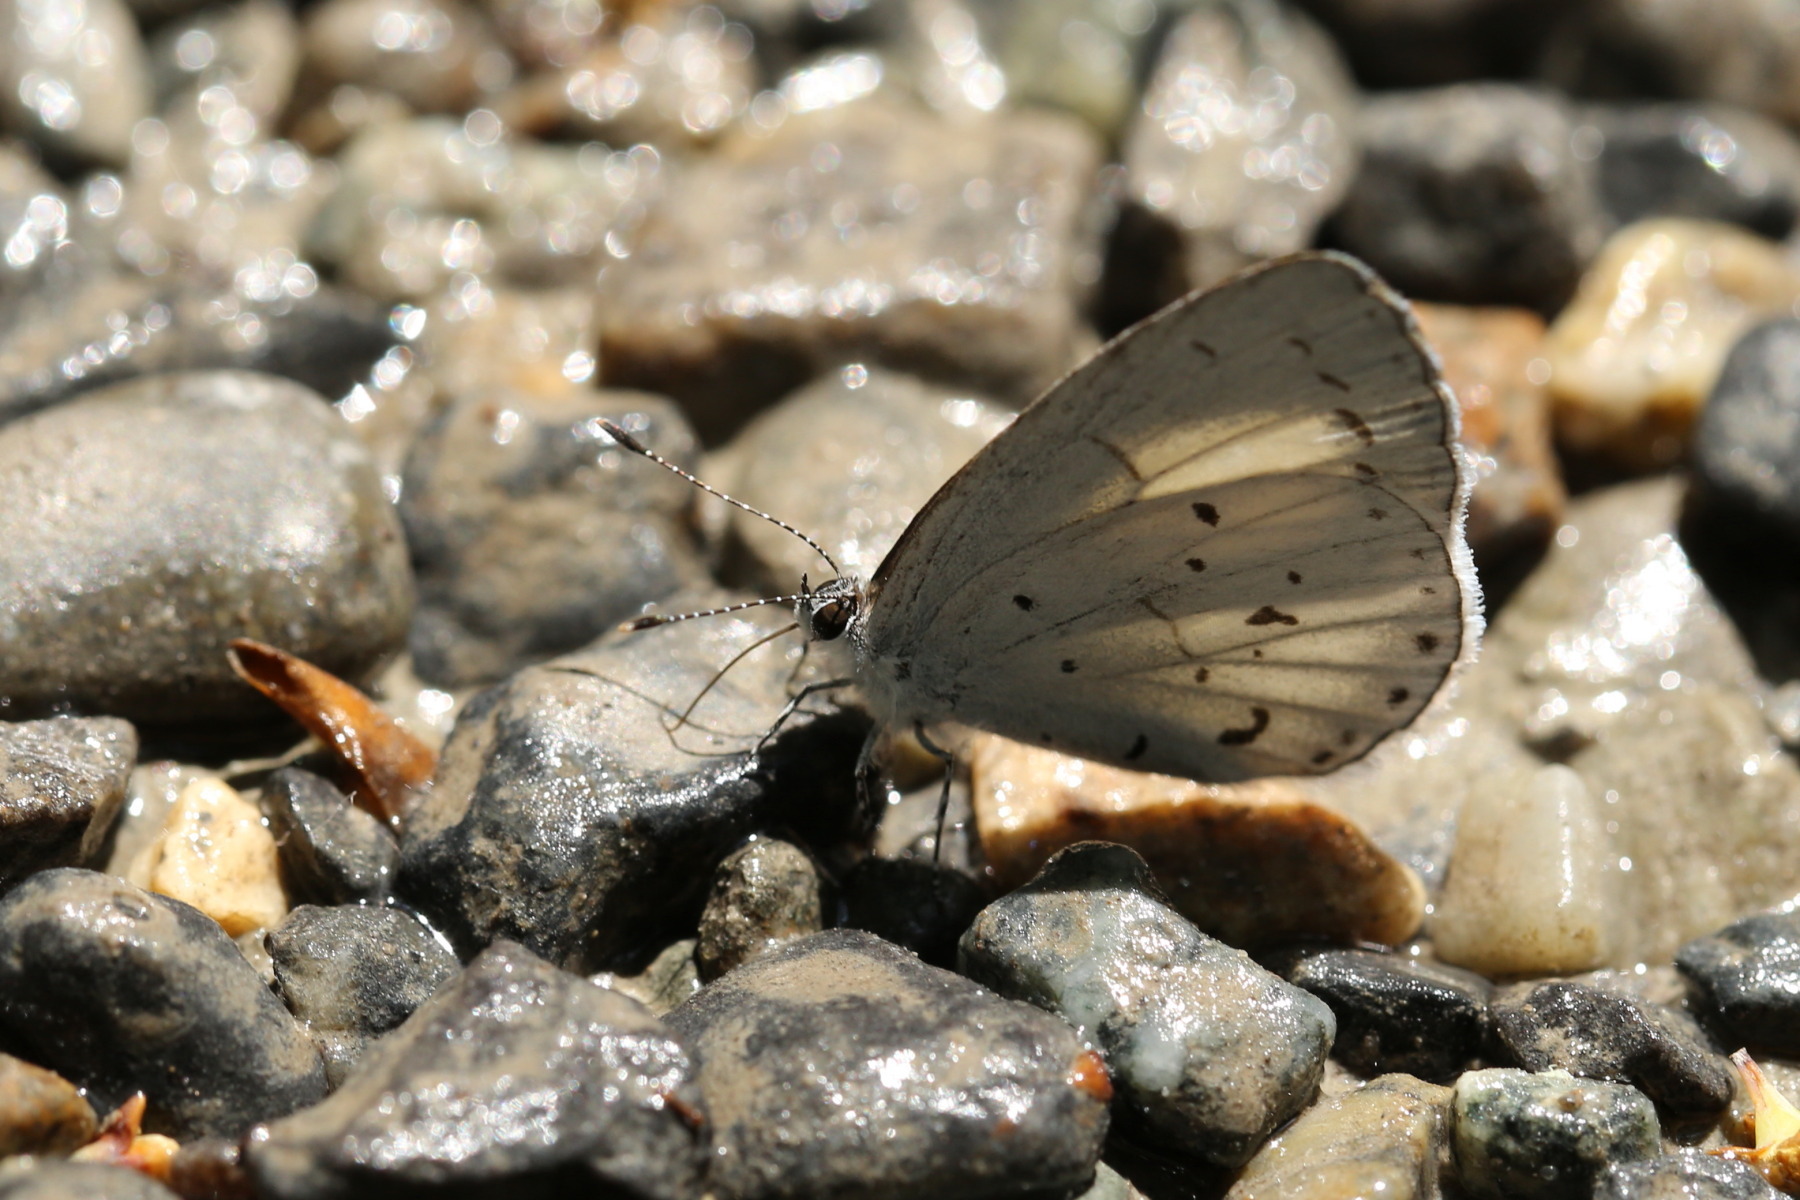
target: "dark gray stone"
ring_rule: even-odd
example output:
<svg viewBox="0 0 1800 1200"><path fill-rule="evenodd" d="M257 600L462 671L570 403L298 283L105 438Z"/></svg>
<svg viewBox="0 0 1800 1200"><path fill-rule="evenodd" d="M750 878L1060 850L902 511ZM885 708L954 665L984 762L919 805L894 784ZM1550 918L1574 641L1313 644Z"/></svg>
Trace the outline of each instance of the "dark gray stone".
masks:
<svg viewBox="0 0 1800 1200"><path fill-rule="evenodd" d="M708 1101L715 1147L708 1185L725 1200L805 1196L977 1196L1071 1189L1090 1180L1105 1134L1107 1089L1097 1059L1068 1025L1031 1007L1004 1000L965 979L925 965L905 951L860 931L836 930L805 937L771 951L716 981L671 1012L667 1021L695 1052Z"/></svg>
<svg viewBox="0 0 1800 1200"><path fill-rule="evenodd" d="M1497 1041L1518 1065L1535 1072L1561 1068L1578 1077L1633 1084L1672 1115L1717 1114L1733 1097L1733 1075L1725 1059L1705 1043L1703 1034L1672 1012L1630 996L1565 981L1507 986L1494 995L1492 1014Z"/></svg>
<svg viewBox="0 0 1800 1200"><path fill-rule="evenodd" d="M931 965L954 967L958 942L988 898L981 885L962 871L925 861L870 856L853 868L841 885L845 925L870 932L913 951Z"/></svg>
<svg viewBox="0 0 1800 1200"><path fill-rule="evenodd" d="M0 1175L0 1200L177 1200L176 1194L141 1172L127 1168L100 1164L50 1161L40 1164L17 1175Z"/></svg>
<svg viewBox="0 0 1800 1200"><path fill-rule="evenodd" d="M1334 950L1299 955L1282 971L1289 982L1325 1000L1338 1020L1332 1056L1364 1076L1402 1071L1436 1083L1453 1079L1482 1049L1488 1030L1488 1000L1493 988L1482 976L1461 969L1363 950Z"/></svg>
<svg viewBox="0 0 1800 1200"><path fill-rule="evenodd" d="M690 427L670 402L644 394L571 391L549 395L482 392L454 402L416 441L408 458L400 507L419 582L420 606L410 637L414 669L427 682L450 687L493 681L528 663L584 645L655 602L702 581L706 574L684 520L698 490L657 465L617 448L596 420L612 418L670 460L692 467L697 445Z"/></svg>
<svg viewBox="0 0 1800 1200"><path fill-rule="evenodd" d="M1724 523L1749 526L1750 532L1772 532L1790 544L1800 544L1800 320L1782 318L1754 327L1734 344L1698 421L1692 459L1706 506Z"/></svg>
<svg viewBox="0 0 1800 1200"><path fill-rule="evenodd" d="M336 1087L372 1039L398 1026L460 967L454 955L413 916L393 908L350 905L331 907L304 905L295 908L266 938L278 992L319 1043L329 1082Z"/></svg>
<svg viewBox="0 0 1800 1200"><path fill-rule="evenodd" d="M411 584L399 527L368 452L319 395L286 380L241 372L195 372L121 383L0 427L0 511L36 514L0 543L0 577L20 581L0 599L0 621L9 629L7 654L0 661L0 709L28 713L58 705L92 708L153 722L266 719L269 712L230 670L224 651L234 636L265 640L342 677L361 679L399 646L410 610Z"/></svg>
<svg viewBox="0 0 1800 1200"><path fill-rule="evenodd" d="M1684 944L1675 954L1675 964L1696 990L1698 1011L1715 1022L1726 1039L1762 1052L1791 1056L1800 1055L1800 911L1754 915Z"/></svg>
<svg viewBox="0 0 1800 1200"><path fill-rule="evenodd" d="M1165 903L1141 857L1127 847L1084 842L1059 852L1031 882L985 908L961 940L960 971L997 991L1061 1015L1103 1053L1115 1080L1121 1128L1156 1144L1229 1167L1246 1162L1268 1136L1308 1105L1319 1087L1336 1022L1325 1003L1263 969L1242 953L1205 935Z"/></svg>
<svg viewBox="0 0 1800 1200"><path fill-rule="evenodd" d="M380 820L356 805L328 781L306 770L290 767L275 771L262 788L261 805L278 843L283 880L293 900L300 903L339 904L384 899L398 871L399 851L396 838Z"/></svg>
<svg viewBox="0 0 1800 1200"><path fill-rule="evenodd" d="M512 943L496 943L374 1047L339 1090L323 1103L271 1125L247 1144L247 1165L263 1196L278 1200L378 1200L432 1188L431 1194L544 1198L575 1195L627 1195L645 1200L686 1200L698 1193L703 1164L702 1103L688 1052L666 1026L628 998L552 967Z"/></svg>
<svg viewBox="0 0 1800 1200"><path fill-rule="evenodd" d="M1472 1197L1506 1200L1589 1200L1599 1175L1611 1164L1651 1158L1660 1153L1660 1128L1652 1101L1632 1086L1577 1079L1560 1070L1537 1074L1505 1068L1466 1072L1454 1087L1452 1138L1460 1182Z"/></svg>
<svg viewBox="0 0 1800 1200"><path fill-rule="evenodd" d="M1611 1165L1599 1176L1592 1200L1782 1200L1783 1193L1771 1186L1753 1167L1739 1160L1716 1156L1692 1149L1681 1149L1668 1156Z"/></svg>
<svg viewBox="0 0 1800 1200"><path fill-rule="evenodd" d="M791 843L771 838L759 838L726 857L714 875L712 890L701 917L695 956L702 980L711 980L778 945L824 928L826 883L808 853Z"/></svg>
<svg viewBox="0 0 1800 1200"><path fill-rule="evenodd" d="M37 870L94 862L120 810L137 752L137 733L125 720L101 719L57 719L18 723L0 722L0 894Z"/></svg>
<svg viewBox="0 0 1800 1200"><path fill-rule="evenodd" d="M1620 225L1651 217L1686 217L1735 223L1769 239L1785 239L1800 214L1800 144L1782 127L1752 113L1724 106L1654 104L1593 107L1584 111L1580 139L1590 128L1601 138L1597 163L1601 198L1611 218Z"/></svg>
<svg viewBox="0 0 1800 1200"><path fill-rule="evenodd" d="M756 638L782 628L787 615L759 608L737 616L689 621L603 640L593 648L520 673L469 703L445 746L433 788L411 811L402 841L401 897L418 907L465 955L500 936L516 940L559 965L584 972L610 966L693 926L716 864L754 832L788 826L820 845L842 838L857 821L853 775L865 723L850 712L824 718L798 714L759 752L757 744L785 703L792 663L774 647L749 655L721 677L719 671ZM671 604L710 608L723 598L709 593ZM677 717L704 692L688 723L676 726Z"/></svg>
<svg viewBox="0 0 1800 1200"><path fill-rule="evenodd" d="M1368 102L1360 125L1365 150L1361 168L1332 224L1341 247L1363 258L1399 290L1421 299L1478 304L1506 303L1553 311L1566 300L1609 228L1599 203L1594 164L1573 152L1574 125L1567 105L1546 91L1494 83L1381 95Z"/></svg>
<svg viewBox="0 0 1800 1200"><path fill-rule="evenodd" d="M1349 59L1359 81L1372 88L1391 89L1446 85L1478 78L1520 78L1533 74L1546 40L1570 7L1568 0L1428 0L1424 3L1396 3L1392 0L1299 0L1299 5L1323 22Z"/></svg>
<svg viewBox="0 0 1800 1200"><path fill-rule="evenodd" d="M0 900L0 1035L23 1048L24 1055L87 1089L97 1108L108 1112L140 1089L148 1100L144 1128L182 1139L205 1135L237 1137L258 1121L281 1116L324 1096L324 1072L313 1044L216 922L186 904L147 892L113 876L67 867L36 874Z"/></svg>

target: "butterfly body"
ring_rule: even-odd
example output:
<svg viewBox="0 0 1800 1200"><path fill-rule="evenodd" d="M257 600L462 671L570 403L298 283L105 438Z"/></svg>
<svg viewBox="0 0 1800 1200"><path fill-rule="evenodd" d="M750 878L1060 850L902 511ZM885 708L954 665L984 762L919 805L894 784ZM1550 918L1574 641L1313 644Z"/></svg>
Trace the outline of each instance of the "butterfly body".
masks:
<svg viewBox="0 0 1800 1200"><path fill-rule="evenodd" d="M1456 442L1457 410L1403 303L1355 260L1323 253L1278 261L1178 303L1117 338L1023 413L928 501L866 585L847 576L806 592L796 605L802 629L815 639L848 638L859 684L880 721L902 728L953 721L1105 762L1210 781L1327 771L1360 757L1423 710L1478 632L1478 594L1461 527L1468 480Z"/></svg>

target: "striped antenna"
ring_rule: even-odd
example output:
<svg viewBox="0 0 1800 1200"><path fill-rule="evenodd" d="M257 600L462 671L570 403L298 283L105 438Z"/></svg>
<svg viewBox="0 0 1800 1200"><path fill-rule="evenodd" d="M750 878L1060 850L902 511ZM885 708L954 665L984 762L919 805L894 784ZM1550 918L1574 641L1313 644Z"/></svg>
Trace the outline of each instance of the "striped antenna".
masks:
<svg viewBox="0 0 1800 1200"><path fill-rule="evenodd" d="M634 632L672 623L698 618L723 615L771 604L792 604L807 597L810 593L764 598L712 609L676 614L648 614L623 623L615 628L620 632Z"/></svg>

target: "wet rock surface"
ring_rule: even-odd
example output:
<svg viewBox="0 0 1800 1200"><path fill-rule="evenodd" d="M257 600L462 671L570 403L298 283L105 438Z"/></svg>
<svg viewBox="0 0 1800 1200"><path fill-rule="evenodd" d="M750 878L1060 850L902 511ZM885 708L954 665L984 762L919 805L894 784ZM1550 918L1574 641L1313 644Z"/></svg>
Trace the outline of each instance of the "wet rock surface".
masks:
<svg viewBox="0 0 1800 1200"><path fill-rule="evenodd" d="M1653 1105L1643 1093L1624 1085L1578 1080L1562 1071L1536 1073L1499 1068L1466 1073L1454 1088L1452 1130L1457 1165L1462 1185L1474 1196L1586 1197L1609 1163L1630 1162L1656 1156L1660 1130Z"/></svg>
<svg viewBox="0 0 1800 1200"><path fill-rule="evenodd" d="M1321 1198L1378 1195L1389 1197L1429 1197L1439 1194L1441 1165L1448 1149L1451 1090L1402 1074L1385 1074L1356 1090L1320 1103L1257 1152L1227 1193L1228 1200L1260 1200L1301 1195Z"/></svg>
<svg viewBox="0 0 1800 1200"><path fill-rule="evenodd" d="M66 1155L92 1139L99 1125L92 1107L73 1084L55 1073L8 1055L0 1055L0 1158L23 1154Z"/></svg>
<svg viewBox="0 0 1800 1200"><path fill-rule="evenodd" d="M1241 1165L1273 1131L1297 1113L1317 1087L1337 1025L1328 1007L1193 927L1161 899L1141 858L1123 847L1090 843L1060 852L1033 881L986 908L963 937L958 969L1004 995L1038 1005L1067 1019L1104 1054L1117 1092L1121 1128L1152 1142L1227 1166Z"/></svg>
<svg viewBox="0 0 1800 1200"><path fill-rule="evenodd" d="M1675 953L1676 964L1698 993L1701 1011L1718 1022L1724 1035L1749 1045L1782 1054L1800 1054L1800 1031L1795 1024L1796 996L1800 991L1800 918L1791 913L1752 916L1685 944Z"/></svg>
<svg viewBox="0 0 1800 1200"><path fill-rule="evenodd" d="M1749 1165L1732 1159L1712 1156L1693 1150L1683 1150L1663 1157L1610 1165L1597 1181L1593 1195L1596 1200L1778 1200L1781 1194Z"/></svg>
<svg viewBox="0 0 1800 1200"><path fill-rule="evenodd" d="M1800 359L1800 321L1784 318L1753 327L1732 345L1695 430L1693 462L1705 504L1716 510L1717 521L1741 528L1750 538L1772 536L1800 544L1800 485L1796 485L1795 456L1800 453Z"/></svg>
<svg viewBox="0 0 1800 1200"><path fill-rule="evenodd" d="M396 649L410 611L411 589L400 531L366 454L320 397L297 385L261 375L207 372L125 382L0 428L0 508L33 515L0 549L0 574L20 582L3 598L10 648L0 668L0 695L12 713L74 705L162 723L202 717L226 721L262 717L231 672L223 653L232 636L268 638L340 675L356 677Z"/></svg>
<svg viewBox="0 0 1800 1200"><path fill-rule="evenodd" d="M0 723L0 894L38 869L94 862L123 804L128 776L138 750L135 730L124 720L100 718Z"/></svg>
<svg viewBox="0 0 1800 1200"><path fill-rule="evenodd" d="M270 1125L249 1142L247 1165L263 1194L285 1198L393 1195L403 1189L501 1188L516 1196L569 1195L569 1189L613 1189L639 1196L676 1198L693 1194L701 1176L705 1111L689 1054L669 1029L630 999L560 971L515 945L501 942L490 947L378 1045L328 1101Z"/></svg>
<svg viewBox="0 0 1800 1200"><path fill-rule="evenodd" d="M146 1127L181 1137L209 1134L238 1137L258 1121L278 1117L322 1098L326 1084L317 1051L217 924L193 909L96 872L68 868L38 873L0 900L0 1030L29 1057L87 1089L98 1107L109 1111L137 1090L147 1093Z"/></svg>
<svg viewBox="0 0 1800 1200"><path fill-rule="evenodd" d="M738 1198L801 1194L981 1192L1070 1188L1091 1178L1108 1122L1106 1070L1070 1027L1038 1009L1001 999L966 979L926 966L907 953L864 932L830 931L789 943L724 976L670 1013L667 1020L697 1057L715 1148L708 1181L721 1195ZM992 1137L994 1124L1004 1119L1010 1132L1004 1140ZM780 1113L766 1111L770 1095L783 1096Z"/></svg>
<svg viewBox="0 0 1800 1200"><path fill-rule="evenodd" d="M1437 1082L1452 1079L1482 1050L1490 1028L1489 1003L1493 985L1474 972L1362 950L1331 950L1296 954L1282 972L1287 981L1326 1001L1336 1019L1337 1032L1331 1047L1333 1058L1363 1075L1402 1072Z"/></svg>
<svg viewBox="0 0 1800 1200"><path fill-rule="evenodd" d="M760 838L725 858L714 875L712 890L700 918L696 960L702 979L711 980L787 941L819 931L824 927L825 883L817 867L801 848L777 839Z"/></svg>
<svg viewBox="0 0 1800 1200"><path fill-rule="evenodd" d="M174 1200L175 1193L142 1173L128 1168L91 1163L51 1162L14 1177L0 1176L0 1196L8 1200Z"/></svg>
<svg viewBox="0 0 1800 1200"><path fill-rule="evenodd" d="M934 966L954 967L959 940L987 899L980 884L962 871L922 861L871 856L857 865L841 885L845 926L869 931L910 950Z"/></svg>
<svg viewBox="0 0 1800 1200"><path fill-rule="evenodd" d="M284 768L273 773L261 791L260 802L277 843L282 881L290 897L299 903L338 904L381 900L390 890L398 868L399 848L393 833L322 777L298 768Z"/></svg>

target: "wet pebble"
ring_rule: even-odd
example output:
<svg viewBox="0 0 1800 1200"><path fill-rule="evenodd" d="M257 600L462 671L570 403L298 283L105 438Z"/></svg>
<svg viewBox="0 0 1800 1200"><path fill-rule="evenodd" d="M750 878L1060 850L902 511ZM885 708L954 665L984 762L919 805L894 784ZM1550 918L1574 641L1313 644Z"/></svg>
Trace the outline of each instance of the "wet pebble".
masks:
<svg viewBox="0 0 1800 1200"><path fill-rule="evenodd" d="M1779 1200L1783 1194L1770 1185L1752 1166L1737 1160L1711 1155L1695 1149L1681 1149L1667 1156L1611 1165L1597 1180L1592 1200Z"/></svg>
<svg viewBox="0 0 1800 1200"><path fill-rule="evenodd" d="M319 1045L329 1084L336 1088L375 1037L397 1027L460 967L455 957L417 918L395 908L352 905L325 907L302 904L267 936L277 991Z"/></svg>
<svg viewBox="0 0 1800 1200"><path fill-rule="evenodd" d="M232 937L276 925L291 907L281 882L276 841L258 808L221 780L200 778L184 786L169 814L163 839L150 870L149 889L195 907L216 921Z"/></svg>
<svg viewBox="0 0 1800 1200"><path fill-rule="evenodd" d="M1759 1050L1781 1054L1800 1054L1800 913L1782 912L1749 916L1714 932L1688 942L1676 952L1675 963L1697 992L1698 1009L1717 1024L1726 1038Z"/></svg>
<svg viewBox="0 0 1800 1200"><path fill-rule="evenodd" d="M75 5L62 0L6 0L0 7L0 39L10 49L0 60L0 123L73 165L122 164L128 156L133 125L149 114L151 95L145 49L135 21L122 0L83 0Z"/></svg>
<svg viewBox="0 0 1800 1200"><path fill-rule="evenodd" d="M821 719L797 713L760 752L757 745L785 704L793 663L780 643L752 654L720 678L720 669L754 640L782 628L785 614L759 610L608 638L589 650L520 672L466 706L443 752L434 787L410 812L402 841L401 895L417 906L466 953L504 935L571 969L594 970L693 925L714 866L750 834L789 821L798 829L845 831L853 819L852 777L863 726L847 715ZM711 608L724 598L707 592L683 599ZM686 724L676 719L698 700Z"/></svg>
<svg viewBox="0 0 1800 1200"><path fill-rule="evenodd" d="M1703 1034L1674 1013L1630 996L1566 981L1503 987L1494 996L1492 1011L1496 1040L1516 1064L1536 1073L1558 1068L1580 1077L1635 1085L1668 1113L1680 1116L1717 1114L1732 1098L1733 1076L1724 1058L1707 1043Z"/></svg>
<svg viewBox="0 0 1800 1200"><path fill-rule="evenodd" d="M858 863L843 880L841 892L845 925L867 931L909 949L934 966L954 967L958 942L988 898L981 884L964 871L926 861L871 856Z"/></svg>
<svg viewBox="0 0 1800 1200"><path fill-rule="evenodd" d="M95 1112L76 1086L56 1073L8 1055L0 1054L0 1161L12 1155L65 1155L92 1140L99 1128Z"/></svg>
<svg viewBox="0 0 1800 1200"><path fill-rule="evenodd" d="M0 894L35 871L51 867L95 863L121 809L137 751L137 732L126 722L112 718L0 722Z"/></svg>
<svg viewBox="0 0 1800 1200"><path fill-rule="evenodd" d="M0 509L39 514L0 545L0 575L22 582L0 602L0 627L7 629L8 653L0 663L0 707L17 711L75 704L151 721L267 719L226 663L226 643L235 636L267 640L345 678L362 676L398 646L410 611L411 587L399 526L364 450L319 396L287 380L236 371L165 375L116 385L0 427Z"/></svg>
<svg viewBox="0 0 1800 1200"><path fill-rule="evenodd" d="M1398 289L1422 299L1467 303L1501 303L1551 311L1567 299L1609 228L1598 201L1593 162L1572 149L1573 117L1567 104L1548 91L1495 82L1378 96L1367 104L1359 127L1364 145L1362 165L1333 221L1341 246L1366 260Z"/></svg>
<svg viewBox="0 0 1800 1200"><path fill-rule="evenodd" d="M461 108L484 90L493 90L507 81L512 68L493 31L477 9L458 0L327 0L307 10L304 33L308 67L328 84L349 83L365 85L394 93L416 110L435 111Z"/></svg>
<svg viewBox="0 0 1800 1200"><path fill-rule="evenodd" d="M598 1189L657 1200L678 1200L698 1193L705 1111L689 1053L667 1027L632 1000L546 964L515 944L500 942L486 950L380 1042L329 1100L258 1130L247 1143L247 1165L262 1194L275 1200L374 1200L411 1189L474 1189L519 1196L586 1194Z"/></svg>
<svg viewBox="0 0 1800 1200"><path fill-rule="evenodd" d="M419 435L407 459L399 508L419 583L419 609L409 638L415 670L425 681L450 688L494 681L533 661L580 647L656 602L700 584L706 573L685 519L696 491L658 466L619 449L598 423L611 418L671 461L691 465L695 444L691 429L669 401L641 394L565 388L549 394L485 389L455 401Z"/></svg>
<svg viewBox="0 0 1800 1200"><path fill-rule="evenodd" d="M235 1138L256 1122L285 1114L323 1097L326 1083L317 1053L309 1039L217 924L196 910L97 872L67 868L37 873L0 900L0 1030L28 1056L86 1088L98 1107L110 1110L138 1090L148 1097L147 1129L183 1138L211 1134Z"/></svg>
<svg viewBox="0 0 1800 1200"><path fill-rule="evenodd" d="M711 893L701 916L695 958L703 981L717 977L792 939L820 931L824 926L826 881L809 855L799 847L776 838L758 838L725 858L714 875Z"/></svg>
<svg viewBox="0 0 1800 1200"><path fill-rule="evenodd" d="M1751 112L1722 105L1646 104L1597 107L1585 111L1577 139L1596 133L1603 140L1597 160L1601 197L1612 219L1621 226L1649 217L1686 217L1733 223L1766 238L1785 239L1800 216L1800 143L1782 127Z"/></svg>
<svg viewBox="0 0 1800 1200"><path fill-rule="evenodd" d="M1459 1180L1473 1197L1513 1200L1587 1200L1608 1164L1652 1158L1660 1152L1660 1128L1652 1102L1631 1086L1577 1079L1560 1070L1536 1074L1504 1067L1465 1073L1454 1087L1452 1134Z"/></svg>
<svg viewBox="0 0 1800 1200"><path fill-rule="evenodd" d="M1706 502L1724 524L1737 526L1752 538L1771 533L1788 542L1800 544L1800 320L1781 318L1752 328L1733 344L1698 421L1692 463Z"/></svg>
<svg viewBox="0 0 1800 1200"><path fill-rule="evenodd" d="M1440 1177L1449 1142L1450 1090L1403 1074L1389 1074L1347 1093L1318 1103L1255 1155L1226 1194L1226 1200L1280 1200L1302 1196L1312 1200L1351 1200L1378 1195L1387 1200L1428 1200L1440 1194Z"/></svg>
<svg viewBox="0 0 1800 1200"><path fill-rule="evenodd" d="M1298 954L1282 972L1287 980L1326 1001L1337 1020L1337 1032L1331 1055L1352 1070L1370 1076L1397 1071L1440 1082L1453 1079L1483 1048L1488 1032L1491 984L1478 974L1443 965L1364 950L1328 950Z"/></svg>
<svg viewBox="0 0 1800 1200"><path fill-rule="evenodd" d="M699 1060L715 1146L708 1182L727 1200L819 1194L969 1195L1073 1188L1090 1180L1106 1129L1109 1091L1105 1068L1068 1025L1036 1008L1002 999L965 979L922 964L912 955L864 932L841 930L809 936L770 952L708 986L666 1018Z"/></svg>
<svg viewBox="0 0 1800 1200"><path fill-rule="evenodd" d="M642 1004L656 1016L663 1016L698 991L702 985L696 960L697 938L677 939L664 947L637 971L601 971L589 977L592 982L621 992Z"/></svg>
<svg viewBox="0 0 1800 1200"><path fill-rule="evenodd" d="M1229 1167L1245 1163L1267 1137L1311 1102L1337 1027L1326 1004L1256 965L1247 956L1204 935L1161 900L1143 860L1127 847L1088 842L1060 852L1034 880L985 908L962 939L959 970L1002 994L1038 1005L1067 1019L1103 1053L1117 1089L1120 1128L1167 1148Z"/></svg>
<svg viewBox="0 0 1800 1200"><path fill-rule="evenodd" d="M141 1172L123 1167L83 1162L49 1162L34 1166L17 1175L0 1174L0 1200L176 1200L176 1194Z"/></svg>
<svg viewBox="0 0 1800 1200"><path fill-rule="evenodd" d="M383 899L389 891L398 868L399 849L394 835L376 818L359 807L325 779L299 768L284 768L275 772L263 786L260 799L278 848L281 877L291 898L305 904L340 904Z"/></svg>

